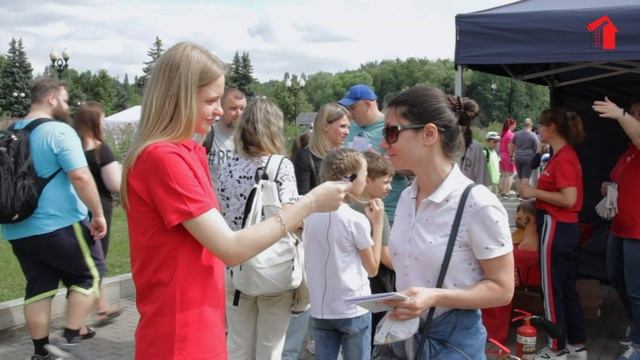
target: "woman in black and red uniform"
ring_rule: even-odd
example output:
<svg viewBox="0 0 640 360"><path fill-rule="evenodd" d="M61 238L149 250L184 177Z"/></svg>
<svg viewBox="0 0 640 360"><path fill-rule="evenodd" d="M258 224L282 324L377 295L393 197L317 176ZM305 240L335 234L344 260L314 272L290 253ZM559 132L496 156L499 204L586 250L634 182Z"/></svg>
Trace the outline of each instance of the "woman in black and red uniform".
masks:
<svg viewBox="0 0 640 360"><path fill-rule="evenodd" d="M629 147L619 157L615 166L610 174L611 180L618 184L617 208L618 212L613 219L611 229L611 237L608 242L607 257L607 263L609 279L616 290L623 304L630 322L624 338L619 342L630 347L619 359L629 360L640 359L640 265L640 212L637 207L640 200L640 188L637 184L640 180L640 100L633 102L628 113L605 97L605 101L595 101L593 107L602 117L615 119L629 138L630 142Z"/></svg>
<svg viewBox="0 0 640 360"><path fill-rule="evenodd" d="M550 145L554 153L540 176L537 189L525 184L521 194L527 198L536 198L536 217L540 239L540 246L543 298L546 318L562 328L564 336L558 339L549 338L548 346L543 349L536 355L536 359L587 359L587 352L584 346L586 338L583 314L575 283L575 274L574 253L578 247L579 235L578 213L581 209L583 201L583 187L582 172L579 159L572 145L581 142L584 137L581 118L575 113L568 113L559 109L551 109L542 113L540 120L540 133L541 141Z"/></svg>

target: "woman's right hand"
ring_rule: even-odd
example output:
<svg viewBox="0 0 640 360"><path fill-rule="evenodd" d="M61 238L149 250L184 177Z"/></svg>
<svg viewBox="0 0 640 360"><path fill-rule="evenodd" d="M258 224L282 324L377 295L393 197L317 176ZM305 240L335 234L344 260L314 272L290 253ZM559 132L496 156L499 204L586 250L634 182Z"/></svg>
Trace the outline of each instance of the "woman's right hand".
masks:
<svg viewBox="0 0 640 360"><path fill-rule="evenodd" d="M341 181L328 181L317 186L304 196L309 198L311 203L311 212L326 212L336 210L344 200L345 196L351 187L353 183Z"/></svg>
<svg viewBox="0 0 640 360"><path fill-rule="evenodd" d="M598 100L594 101L592 108L597 112L598 112L600 117L604 117L618 120L623 117L624 111L606 97L604 101L600 101Z"/></svg>

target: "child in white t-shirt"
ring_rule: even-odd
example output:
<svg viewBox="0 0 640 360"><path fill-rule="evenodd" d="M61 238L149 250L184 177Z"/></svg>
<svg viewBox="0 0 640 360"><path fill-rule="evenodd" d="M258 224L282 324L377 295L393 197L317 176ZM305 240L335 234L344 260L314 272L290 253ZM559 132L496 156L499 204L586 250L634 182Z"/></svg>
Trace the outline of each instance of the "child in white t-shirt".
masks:
<svg viewBox="0 0 640 360"><path fill-rule="evenodd" d="M335 360L341 347L344 360L370 360L371 342L371 314L366 310L355 305L344 304L344 298L355 296L370 295L370 290L368 277L376 276L380 262L381 243L384 208L381 199L371 199L365 209L366 217L346 204L341 205L336 211L312 214L306 219L303 234L303 242L305 246L305 260L311 303L310 313L314 320L314 336L316 344L316 359L321 360L329 359ZM356 199L366 187L367 169L366 161L362 153L349 149L339 149L330 153L324 158L320 171L321 181L345 180L354 182L347 201Z"/></svg>

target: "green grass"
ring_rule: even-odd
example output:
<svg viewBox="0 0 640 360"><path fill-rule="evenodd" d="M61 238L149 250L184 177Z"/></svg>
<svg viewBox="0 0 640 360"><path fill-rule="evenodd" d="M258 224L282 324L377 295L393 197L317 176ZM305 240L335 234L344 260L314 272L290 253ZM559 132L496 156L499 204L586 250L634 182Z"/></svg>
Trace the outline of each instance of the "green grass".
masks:
<svg viewBox="0 0 640 360"><path fill-rule="evenodd" d="M120 207L114 208L112 223L109 252L107 259L108 271L107 277L130 272L130 257L127 225L125 211ZM8 241L0 240L0 302L24 297L25 281L18 262L13 253L11 246Z"/></svg>

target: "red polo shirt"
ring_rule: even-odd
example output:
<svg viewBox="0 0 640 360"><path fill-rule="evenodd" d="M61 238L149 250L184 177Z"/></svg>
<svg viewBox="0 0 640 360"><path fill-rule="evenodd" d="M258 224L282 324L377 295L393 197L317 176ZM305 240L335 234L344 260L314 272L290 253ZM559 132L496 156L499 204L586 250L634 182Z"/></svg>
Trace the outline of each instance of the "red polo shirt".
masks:
<svg viewBox="0 0 640 360"><path fill-rule="evenodd" d="M225 332L224 264L191 236L181 223L219 207L211 183L204 148L190 139L181 143L162 142L150 145L139 155L127 178L129 207L127 211L130 239L132 273L136 291L136 303L140 316L135 338L135 358L141 360L153 359L196 360L227 359Z"/></svg>
<svg viewBox="0 0 640 360"><path fill-rule="evenodd" d="M626 238L640 239L640 209L638 205L640 202L640 150L632 144L619 158L615 166L610 175L612 181L618 182L618 196L617 201L618 213L613 220L611 230L612 234L617 237Z"/></svg>
<svg viewBox="0 0 640 360"><path fill-rule="evenodd" d="M581 165L578 157L574 149L570 145L565 145L556 153L551 157L539 178L538 183L538 189L551 192L559 192L562 188L575 187L577 190L577 200L573 207L569 208L560 207L538 199L536 201L536 207L547 211L556 221L568 223L578 223L578 212L581 210L583 202L583 185Z"/></svg>

